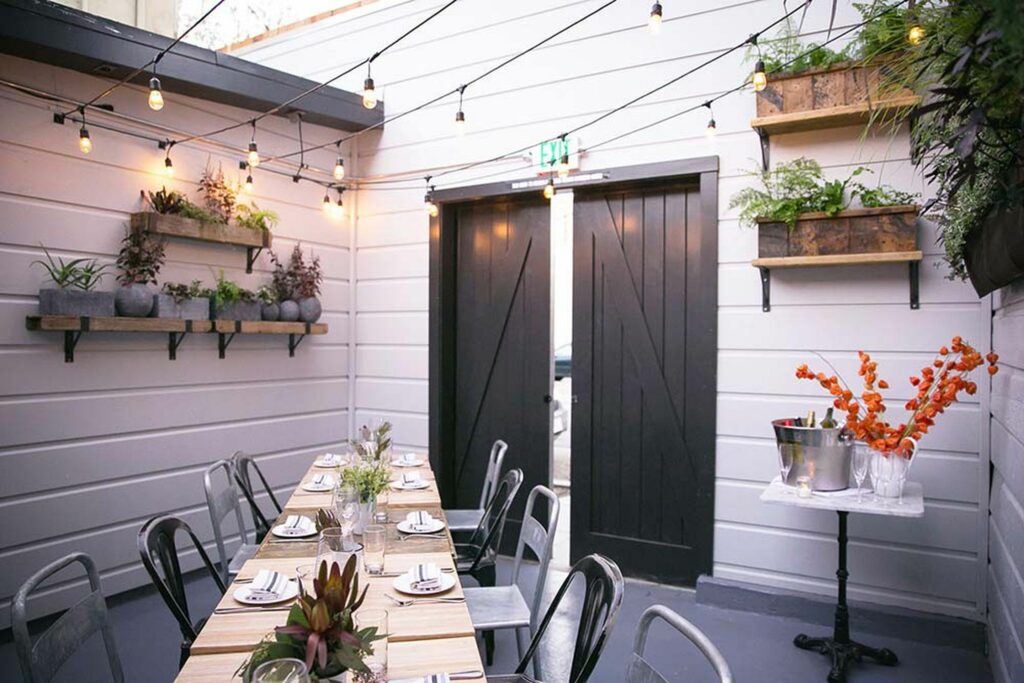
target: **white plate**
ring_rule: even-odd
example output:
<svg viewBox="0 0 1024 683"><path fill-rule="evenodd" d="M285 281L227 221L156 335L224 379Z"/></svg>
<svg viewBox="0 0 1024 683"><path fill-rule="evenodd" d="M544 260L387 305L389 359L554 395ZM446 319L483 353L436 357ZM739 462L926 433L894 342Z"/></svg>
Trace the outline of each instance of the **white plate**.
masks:
<svg viewBox="0 0 1024 683"><path fill-rule="evenodd" d="M275 536L285 538L299 538L317 535L315 523L307 517L302 517L309 522L309 526L289 527L283 524L274 526L271 531Z"/></svg>
<svg viewBox="0 0 1024 683"><path fill-rule="evenodd" d="M392 460L391 464L396 467L409 468L413 468L420 467L426 464L425 460L417 457L414 460L406 461L401 458L396 458Z"/></svg>
<svg viewBox="0 0 1024 683"><path fill-rule="evenodd" d="M333 490L335 483L333 477L327 477L322 484L316 484L312 479L302 486L302 489L309 492L328 492Z"/></svg>
<svg viewBox="0 0 1024 683"><path fill-rule="evenodd" d="M343 465L346 462L342 459L338 459L332 462L326 462L319 458L314 462L314 466L320 468L337 468Z"/></svg>
<svg viewBox="0 0 1024 683"><path fill-rule="evenodd" d="M256 606L275 604L287 601L295 598L298 594L297 581L289 579L282 593L277 599L269 600L254 600L249 597L250 590L250 586L246 585L241 586L234 591L233 598L238 602L247 605L258 605Z"/></svg>
<svg viewBox="0 0 1024 683"><path fill-rule="evenodd" d="M430 484L428 481L421 479L417 481L409 483L404 483L400 480L391 481L391 485L393 489L403 491L411 491L429 488Z"/></svg>
<svg viewBox="0 0 1024 683"><path fill-rule="evenodd" d="M444 522L438 519L433 519L423 526L428 528L418 528L414 529L412 524L407 520L400 521L397 525L398 531L409 534L422 534L437 533L445 528Z"/></svg>
<svg viewBox="0 0 1024 683"><path fill-rule="evenodd" d="M440 584L436 589L428 590L414 589L411 585L411 578L408 573L401 575L394 580L393 586L398 592L410 595L430 595L442 593L452 589L456 585L456 580L453 575L442 572L440 576Z"/></svg>

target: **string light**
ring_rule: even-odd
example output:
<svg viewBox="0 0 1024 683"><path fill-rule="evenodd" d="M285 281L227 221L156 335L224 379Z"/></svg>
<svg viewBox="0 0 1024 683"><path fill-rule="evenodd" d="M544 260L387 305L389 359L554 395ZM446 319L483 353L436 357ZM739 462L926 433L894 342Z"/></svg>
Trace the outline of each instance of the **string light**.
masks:
<svg viewBox="0 0 1024 683"><path fill-rule="evenodd" d="M330 213L332 206L332 202L329 195L329 190L325 190L325 194L322 201L322 210L326 213Z"/></svg>
<svg viewBox="0 0 1024 683"><path fill-rule="evenodd" d="M459 101L458 110L455 116L455 128L457 136L464 136L466 132L466 125L465 116L463 110L463 97L466 85L461 85L458 90L459 94Z"/></svg>
<svg viewBox="0 0 1024 683"><path fill-rule="evenodd" d="M338 191L338 198L336 203L333 207L333 216L339 219L345 217L345 209L343 201L343 196L344 188L339 186Z"/></svg>
<svg viewBox="0 0 1024 683"><path fill-rule="evenodd" d="M922 26L914 24L908 31L908 41L911 45L916 46L920 44L924 39L926 35L925 29Z"/></svg>
<svg viewBox="0 0 1024 683"><path fill-rule="evenodd" d="M374 109L377 104L377 94L376 94L374 81L371 75L370 68L370 64L368 64L367 77L364 81L364 85L362 101L364 107L368 109Z"/></svg>
<svg viewBox="0 0 1024 683"><path fill-rule="evenodd" d="M428 188L424 198L425 209L430 217L437 217L439 213L439 208L434 199L433 193L434 191L434 186L429 184L430 178L429 176L425 178L428 185Z"/></svg>
<svg viewBox="0 0 1024 683"><path fill-rule="evenodd" d="M342 157L340 153L340 143L338 146L338 153L333 171L333 176L335 180L340 181L344 179L345 175L344 159Z"/></svg>
<svg viewBox="0 0 1024 683"><path fill-rule="evenodd" d="M717 128L712 109L712 101L708 100L703 105L709 110L709 120L705 130L705 136L710 141L714 139L717 132Z"/></svg>
<svg viewBox="0 0 1024 683"><path fill-rule="evenodd" d="M648 23L649 30L652 35L660 35L663 17L662 6L659 2L655 2L652 7Z"/></svg>
<svg viewBox="0 0 1024 683"><path fill-rule="evenodd" d="M244 193L251 194L253 190L253 179L250 168L248 175L245 180L243 187Z"/></svg>
<svg viewBox="0 0 1024 683"><path fill-rule="evenodd" d="M554 176L549 177L548 183L544 186L543 195L546 199L550 200L554 197L556 193L556 189L554 183Z"/></svg>
<svg viewBox="0 0 1024 683"><path fill-rule="evenodd" d="M159 79L155 75L149 80L150 93L149 91L148 104L151 110L158 111L164 107L164 101L161 90L161 84Z"/></svg>
<svg viewBox="0 0 1024 683"><path fill-rule="evenodd" d="M174 173L174 169L173 164L168 152L164 161L164 174L168 177L173 177Z"/></svg>
<svg viewBox="0 0 1024 683"><path fill-rule="evenodd" d="M258 166L260 162L260 158L256 141L255 142L256 126L255 120L252 123L252 136L248 146L248 154L247 158L249 167L254 168Z"/></svg>
<svg viewBox="0 0 1024 683"><path fill-rule="evenodd" d="M85 124L85 113L84 108L81 110L82 118L82 125L79 134L79 145L80 151L84 154L89 154L93 147L89 132Z"/></svg>
<svg viewBox="0 0 1024 683"><path fill-rule="evenodd" d="M751 81L756 92L762 92L767 86L767 77L765 65L758 41L758 34L755 33L750 36L747 42L757 48L758 58L755 63L754 70Z"/></svg>

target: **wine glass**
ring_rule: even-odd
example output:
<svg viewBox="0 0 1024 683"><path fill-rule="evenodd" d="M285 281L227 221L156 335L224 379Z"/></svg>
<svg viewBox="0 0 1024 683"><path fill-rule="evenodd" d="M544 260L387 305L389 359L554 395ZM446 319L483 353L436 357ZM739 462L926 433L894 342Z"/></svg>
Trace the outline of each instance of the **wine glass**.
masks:
<svg viewBox="0 0 1024 683"><path fill-rule="evenodd" d="M862 486L867 474L871 456L871 450L867 445L859 443L854 448L852 464L852 472L858 488L858 504L862 499Z"/></svg>
<svg viewBox="0 0 1024 683"><path fill-rule="evenodd" d="M787 485L787 481L793 462L792 446L784 444L779 444L778 448L779 460L779 464L781 476L781 482L784 486Z"/></svg>
<svg viewBox="0 0 1024 683"><path fill-rule="evenodd" d="M303 661L291 658L283 658L264 662L254 672L252 678L253 683L309 683L310 680L307 669Z"/></svg>

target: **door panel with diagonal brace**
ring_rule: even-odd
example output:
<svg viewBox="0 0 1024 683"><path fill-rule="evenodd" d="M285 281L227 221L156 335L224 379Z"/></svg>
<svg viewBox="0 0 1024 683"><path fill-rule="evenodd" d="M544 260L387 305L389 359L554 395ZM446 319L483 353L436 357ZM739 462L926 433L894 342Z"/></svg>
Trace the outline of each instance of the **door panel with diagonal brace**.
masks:
<svg viewBox="0 0 1024 683"><path fill-rule="evenodd" d="M573 382L577 403L573 406L572 463L572 557L599 551L617 561L625 573L692 585L700 573L710 573L712 557L715 417L716 291L717 226L703 219L700 187L693 183L641 189L579 193L574 203L574 261Z"/></svg>

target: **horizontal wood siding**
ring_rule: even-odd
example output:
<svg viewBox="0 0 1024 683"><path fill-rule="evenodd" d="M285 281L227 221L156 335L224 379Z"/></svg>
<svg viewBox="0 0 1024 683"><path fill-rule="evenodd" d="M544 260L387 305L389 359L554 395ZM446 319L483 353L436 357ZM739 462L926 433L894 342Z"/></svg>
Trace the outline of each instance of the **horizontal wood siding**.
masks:
<svg viewBox="0 0 1024 683"><path fill-rule="evenodd" d="M64 363L60 333L27 331L24 316L37 314L37 290L44 285L44 272L31 262L42 257L41 242L57 257L114 260L132 212L140 210L139 189L173 188L191 193L204 166L221 164L229 178L236 179L238 154L224 154L199 143L173 147L174 180L162 176L163 154L156 145L89 126L95 149L87 156L77 150L77 126L52 124L54 107L6 88L0 90L0 239L0 512L5 520L0 530L0 628L9 625L10 598L31 572L67 553L81 549L96 559L108 595L147 583L139 561L135 535L147 519L162 512L180 515L212 546L212 533L202 485L204 467L241 449L254 454L274 487L287 495L315 455L348 437L350 232L347 226L325 218L320 208L322 189L256 170L254 202L281 215L273 247L286 256L297 241L320 256L325 275L322 300L330 334L307 338L290 359L285 336L241 335L232 342L225 360L218 360L216 334L186 336L173 362L168 359L166 334L84 333L72 364ZM213 281L219 271L252 289L270 279L268 254L260 255L253 274L245 274L245 249L171 239L160 281ZM159 115L147 109L144 90L124 87L107 98L118 111L186 130L201 131L250 117L253 113L171 95ZM0 61L5 78L84 100L101 91L108 81L5 56ZM80 576L49 584L31 604L34 615L65 608L83 595ZM294 126L281 118L261 123L258 138L261 153L289 152L298 141ZM307 125L306 142L327 140L338 132ZM250 133L247 128L222 137L242 151ZM325 169L333 164L333 151L306 160ZM195 568L198 559L190 552L184 565ZM100 287L116 288L112 274Z"/></svg>
<svg viewBox="0 0 1024 683"><path fill-rule="evenodd" d="M812 384L794 379L793 367L821 351L848 376L856 376L856 350L875 352L900 404L908 395L905 378L930 360L935 349L958 333L986 347L988 316L968 285L947 281L934 226L919 224L918 246L922 251L920 311L910 311L906 264L780 271L772 276L772 312L762 313L759 274L749 263L757 254L757 231L740 228L729 197L752 182L746 173L759 157L758 137L749 125L756 112L753 93L745 91L714 104L718 138L705 140L706 111L702 109L595 150L581 160L583 171L717 154L720 158L718 306L719 337L715 573L720 576L834 595L835 515L773 508L759 503L756 493L775 473L775 450L768 419L823 408L827 401ZM468 132L462 139L453 134L457 98L446 99L360 138L360 174L379 180L391 174L417 174L398 188L369 184L360 191L356 244L355 376L357 419L393 415L398 442L426 446L428 221L422 204L424 175L551 138L699 64L782 15L782 4L771 0L704 1L666 5L661 36L650 37L646 25L649 3L619 2L466 91L464 103ZM911 476L926 485L927 513L923 520L898 522L858 518L852 521L852 593L859 598L978 619L985 617L987 464L981 403L969 401L958 406L924 443L924 451ZM373 73L389 114L402 112L457 86L596 7L598 0L458 3L374 63ZM315 79L330 77L373 52L432 11L432 3L382 0L368 10L353 10L244 48L239 55ZM858 165L871 169L864 182L882 181L929 198L928 187L910 163L906 132L892 138L853 127L772 138L774 164L805 155L817 159L829 178L845 177ZM749 70L740 50L579 135L583 147L697 104L738 83ZM439 188L526 177L528 164L520 157L436 179ZM831 3L813 3L802 26L807 40L824 41ZM839 2L835 25L838 32L860 17L850 2ZM339 83L358 90L364 74L358 69Z"/></svg>
<svg viewBox="0 0 1024 683"><path fill-rule="evenodd" d="M989 656L995 679L1000 683L1010 683L1024 680L1024 281L1020 281L994 294L996 310L993 320L993 345L1000 358L1001 369L992 382L991 407L991 443L992 477L989 528L990 545L988 570L989 586Z"/></svg>

